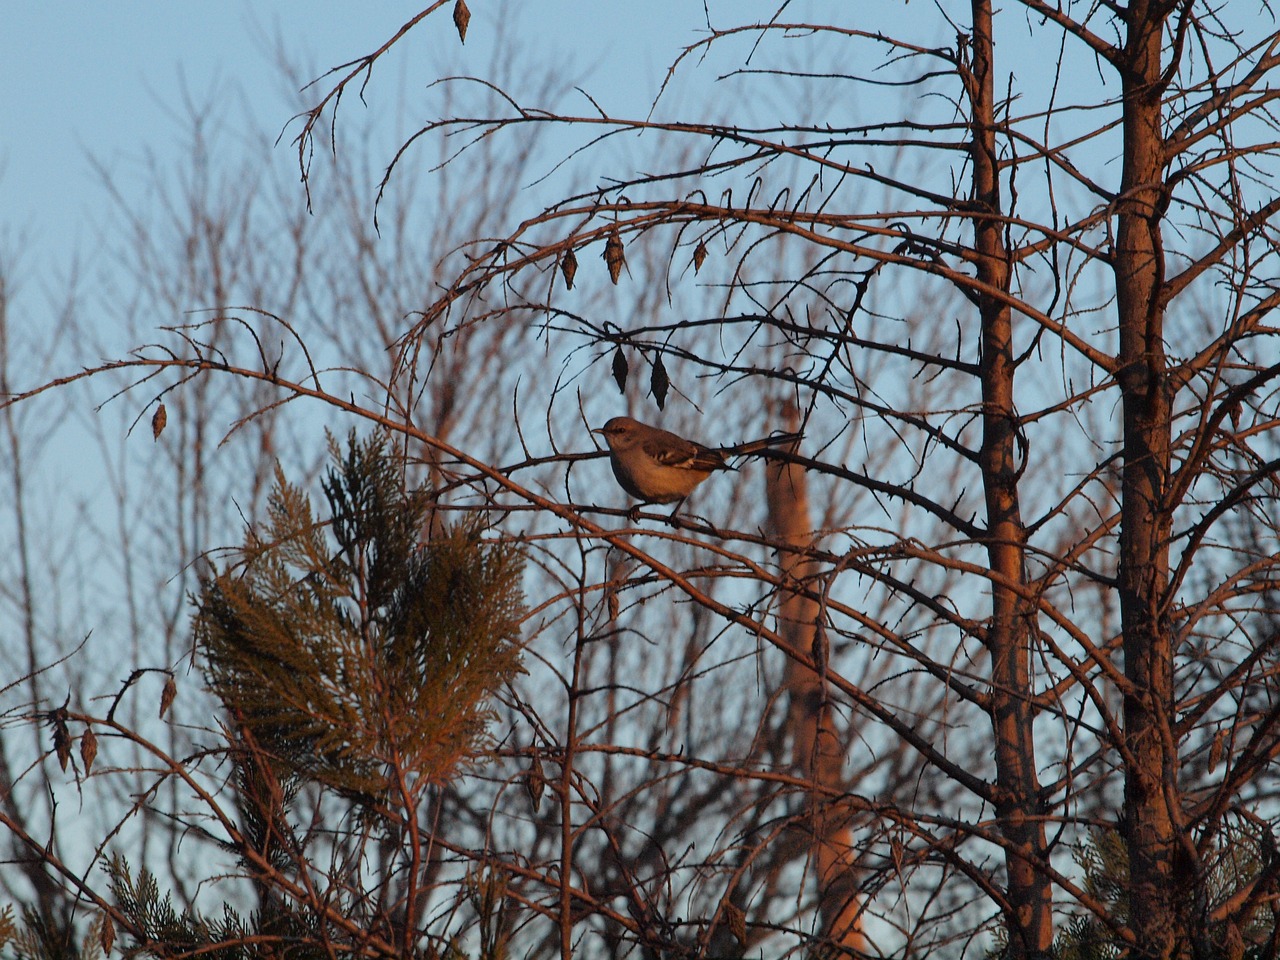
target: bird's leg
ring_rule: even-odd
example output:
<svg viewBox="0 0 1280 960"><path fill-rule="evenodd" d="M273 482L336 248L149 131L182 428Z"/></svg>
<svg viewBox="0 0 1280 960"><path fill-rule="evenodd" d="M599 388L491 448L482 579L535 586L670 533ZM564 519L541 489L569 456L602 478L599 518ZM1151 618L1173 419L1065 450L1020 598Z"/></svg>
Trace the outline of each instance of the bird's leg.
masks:
<svg viewBox="0 0 1280 960"><path fill-rule="evenodd" d="M714 537L721 537L721 533L714 523L706 517L702 515L693 515L692 520L703 524L711 533Z"/></svg>
<svg viewBox="0 0 1280 960"><path fill-rule="evenodd" d="M686 503L687 498L679 500L675 507L665 521L669 525L673 528L677 526L676 521L676 517ZM721 536L718 528L708 519L701 515L694 515L692 520L703 524L716 536Z"/></svg>

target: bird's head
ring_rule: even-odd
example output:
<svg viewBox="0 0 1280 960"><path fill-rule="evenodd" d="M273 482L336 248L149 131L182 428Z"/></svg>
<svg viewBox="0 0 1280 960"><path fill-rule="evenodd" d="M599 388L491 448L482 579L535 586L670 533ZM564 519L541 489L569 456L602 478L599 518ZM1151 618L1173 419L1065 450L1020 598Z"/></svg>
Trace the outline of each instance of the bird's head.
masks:
<svg viewBox="0 0 1280 960"><path fill-rule="evenodd" d="M602 435L611 450L624 450L642 442L644 427L636 421L626 417L615 417L606 422L604 427L593 429L591 433Z"/></svg>

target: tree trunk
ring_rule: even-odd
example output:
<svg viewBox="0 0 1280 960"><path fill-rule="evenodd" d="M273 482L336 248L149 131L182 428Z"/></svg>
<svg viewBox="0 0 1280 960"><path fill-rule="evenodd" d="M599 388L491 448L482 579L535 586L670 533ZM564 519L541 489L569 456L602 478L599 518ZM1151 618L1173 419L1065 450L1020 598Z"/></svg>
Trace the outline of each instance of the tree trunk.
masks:
<svg viewBox="0 0 1280 960"><path fill-rule="evenodd" d="M1171 727L1174 704L1172 636L1165 613L1169 573L1170 508L1164 499L1170 463L1171 423L1161 295L1164 264L1161 232L1163 171L1161 45L1166 10L1153 4L1136 2L1129 7L1128 35L1122 67L1124 99L1124 161L1114 261L1117 290L1120 383L1123 409L1123 456L1119 580L1125 675L1123 760L1125 764L1124 823L1130 873L1130 921L1139 957L1165 958L1179 956L1193 933L1180 903L1176 802L1177 747Z"/></svg>
<svg viewBox="0 0 1280 960"><path fill-rule="evenodd" d="M779 632L795 650L813 658L817 671L788 658L784 682L788 695L788 729L791 735L794 768L811 780L810 811L812 835L811 856L824 935L828 942L851 953L865 948L857 889L856 853L852 843L852 828L830 796L844 789L842 771L846 752L834 724L824 676L827 653L819 603L797 589L784 595L779 612ZM817 567L798 553L812 544L806 474L800 465L773 460L766 467L766 492L771 526L783 551L779 561L790 583L815 588ZM794 406L785 407L786 431L798 429L798 416Z"/></svg>
<svg viewBox="0 0 1280 960"><path fill-rule="evenodd" d="M1007 302L984 294L978 298L982 332L980 370L983 405L981 463L987 519L987 554L991 572L991 613L985 645L991 660L991 717L995 741L996 809L1006 844L1007 901L1006 924L1010 957L1032 957L1045 953L1052 943L1052 889L1040 866L1045 860L1046 841L1044 825L1040 818L1030 666L1030 635L1034 613L1021 594L1026 582L1025 555L1027 533L1020 513L1018 452L1020 427L1014 401L1015 363L1012 334L1012 314ZM1009 261L1000 218L1003 212L996 141L992 24L990 0L974 0L971 77L967 78L973 114L971 137L975 243L978 279L990 287L1007 291L1010 283Z"/></svg>

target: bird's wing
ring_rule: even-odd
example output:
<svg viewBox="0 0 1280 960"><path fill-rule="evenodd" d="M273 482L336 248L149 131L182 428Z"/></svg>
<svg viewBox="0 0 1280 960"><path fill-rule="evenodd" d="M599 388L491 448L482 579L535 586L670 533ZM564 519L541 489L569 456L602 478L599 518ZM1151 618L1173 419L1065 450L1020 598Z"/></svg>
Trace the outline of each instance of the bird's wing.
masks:
<svg viewBox="0 0 1280 960"><path fill-rule="evenodd" d="M644 442L644 451L656 462L669 467L710 471L724 466L723 456L719 452L680 437L666 432L665 436L652 438Z"/></svg>

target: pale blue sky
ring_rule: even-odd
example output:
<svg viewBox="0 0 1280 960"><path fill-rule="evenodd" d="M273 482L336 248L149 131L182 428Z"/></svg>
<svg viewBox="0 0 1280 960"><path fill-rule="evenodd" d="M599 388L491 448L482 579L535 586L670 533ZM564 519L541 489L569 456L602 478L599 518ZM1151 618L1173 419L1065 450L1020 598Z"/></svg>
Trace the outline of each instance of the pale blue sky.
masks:
<svg viewBox="0 0 1280 960"><path fill-rule="evenodd" d="M73 244L86 241L81 228L102 201L102 189L89 161L91 155L116 172L153 150L160 155L175 147L178 125L170 112L179 108L182 81L199 98L217 86L280 89L262 38L278 26L294 38L298 51L312 51L316 62L338 63L372 46L414 3L384 3L373 16L366 7L329 0L286 0L266 6L248 1L154 3L147 0L121 0L107 4L8 4L0 47L0 223L7 234L17 230L29 236L41 260L67 253Z"/></svg>
<svg viewBox="0 0 1280 960"><path fill-rule="evenodd" d="M33 258L46 266L97 243L91 231L105 198L90 156L126 181L131 167L149 151L161 158L178 149L183 83L198 102L214 93L246 95L265 128L282 127L289 117L271 50L271 38L282 36L290 56L323 70L375 49L424 4L411 0L366 5L332 0L180 0L115 0L108 4L7 4L0 38L0 242L11 244L20 236L28 270ZM485 57L485 18L495 9L533 17L531 27L563 42L564 49L596 49L599 63L628 63L627 72L593 71L593 80L638 103L681 38L689 39L701 16L701 4L675 0L648 3L542 0L531 4L471 4L476 14L463 56ZM447 16L418 30L421 34L450 25ZM594 65L585 56L576 66L586 71ZM283 159L289 154L287 142L279 147Z"/></svg>
<svg viewBox="0 0 1280 960"><path fill-rule="evenodd" d="M9 3L0 35L0 270L9 283L9 389L24 390L154 340L149 331L181 320L181 311L210 307L206 299L137 314L133 330L118 329L137 279L120 261L138 247L126 232L122 205L145 223L156 216L156 175L178 177L190 170L191 107L218 103L222 120L235 124L250 110L255 135L283 130L299 102L283 81L275 41L308 79L375 50L426 4L418 0L387 0L373 5L331 0L114 0L98 4ZM495 37L504 29L516 35L502 50L518 49L535 87L540 66L571 75L614 113L643 115L679 45L695 40L705 15L700 0L469 0L474 16L465 46L457 41L447 7L408 37L379 65L368 102L384 114L396 111L401 95L413 105L430 80L448 73L484 72L492 66ZM103 449L142 458L153 454L147 425L127 436L124 428L146 399L116 402L110 420L99 420L94 409L114 392L113 383L95 380L81 393L48 395L19 409L32 431L23 437L30 509L47 536L81 537L113 484ZM297 184L294 124L273 150L253 143L254 162L279 164L284 175L272 182ZM61 334L70 289L78 318L93 340ZM338 132L361 129L359 100L344 99ZM732 0L734 17L772 12L774 0ZM231 150L234 169L246 159L232 132L220 131L215 148ZM46 429L64 397L73 398L77 415ZM397 135L381 126L389 161ZM367 186L371 220L377 168ZM104 172L120 195L113 201L103 180ZM10 541L11 529L0 525L0 547ZM421 123L425 108L404 110ZM586 100L576 99L572 109L588 111ZM89 625L102 626L96 609Z"/></svg>

